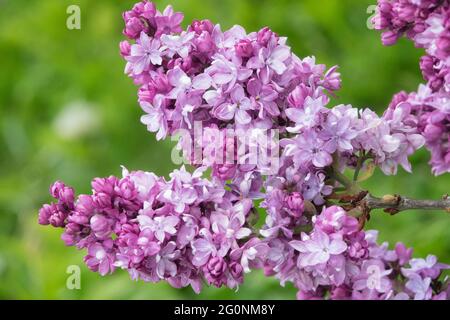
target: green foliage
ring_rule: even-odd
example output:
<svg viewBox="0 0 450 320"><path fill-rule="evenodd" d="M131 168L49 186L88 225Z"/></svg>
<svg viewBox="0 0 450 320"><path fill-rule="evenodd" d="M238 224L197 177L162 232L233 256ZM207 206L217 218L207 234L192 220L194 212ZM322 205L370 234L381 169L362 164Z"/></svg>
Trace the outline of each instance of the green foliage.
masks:
<svg viewBox="0 0 450 320"><path fill-rule="evenodd" d="M71 248L65 248L59 237L59 231L37 225L37 209L49 199L46 188L58 178L75 187L77 192L89 192L89 182L93 177L119 173L121 163L131 169L145 169L165 176L175 167L170 160L171 142L156 143L155 138L139 122L140 112L136 100L136 88L123 73L124 64L118 52L122 26L121 12L131 7L134 1L89 0L68 1L2 0L0 8L0 119L0 298L16 298L89 299L93 298L132 299L202 298L209 299L287 299L296 297L293 287L281 288L275 279L263 279L262 273L251 274L237 293L227 289L208 288L198 297L190 289L176 290L165 284L149 284L132 282L126 273L121 271L105 278L88 271L82 262L83 253ZM402 89L413 91L421 80L418 63L421 52L406 40L391 48L382 48L378 33L367 28L366 22L369 17L365 10L376 0L327 0L325 5L313 0L296 1L240 0L173 0L174 9L185 12L186 20L209 18L226 28L239 23L249 31L268 25L280 34L289 37L289 43L299 56L315 55L320 63L341 66L343 89L333 103L350 103L359 107L370 106L381 112L394 93ZM450 262L449 216L437 213L410 212L391 217L381 213L374 213L369 226L380 230L381 239L394 243L400 240L415 248L416 257L435 252L444 262ZM429 156L424 150L413 158L414 176L403 172L396 177L384 177L379 171L363 184L376 195L399 193L411 196L437 198L448 190L450 176L432 177L426 164ZM66 111L79 106L91 113L96 120L88 129L75 136L60 134L61 119ZM73 264L81 265L81 290L66 290L66 267ZM81 8L81 30L67 30L66 25L66 7L77 3ZM170 2L166 0L157 3L160 9Z"/></svg>

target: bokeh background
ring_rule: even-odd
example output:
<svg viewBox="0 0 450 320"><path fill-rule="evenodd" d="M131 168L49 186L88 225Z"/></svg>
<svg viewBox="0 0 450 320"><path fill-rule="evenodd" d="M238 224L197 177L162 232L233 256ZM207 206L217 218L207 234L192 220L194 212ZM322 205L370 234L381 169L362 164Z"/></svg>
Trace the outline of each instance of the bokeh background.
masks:
<svg viewBox="0 0 450 320"><path fill-rule="evenodd" d="M94 177L121 173L119 166L123 164L129 168L153 171L160 175L166 175L175 167L170 160L171 142L158 143L139 121L141 112L137 104L136 88L123 73L124 63L118 53L118 44L123 38L121 12L133 6L134 0L0 0L0 296L4 299L220 299L294 299L296 291L290 285L282 289L274 279L266 279L258 272L251 273L236 294L233 290L209 288L196 296L191 289L176 290L165 284L150 284L130 281L127 272L119 270L114 275L103 277L89 271L82 263L83 253L64 246L60 239L60 230L37 225L37 209L50 200L47 190L50 183L60 178L81 193L90 191L89 181ZM381 45L378 33L367 28L368 8L376 0L307 0L303 1L271 0L170 0L176 10L185 12L184 26L193 19L208 18L226 28L238 23L251 32L267 25L280 34L289 37L289 43L299 56L315 55L320 63L341 66L343 88L333 103L348 103L362 107L370 106L381 113L394 93L400 90L414 91L421 80L418 63L422 51L414 48L411 42L403 39L397 46L386 48ZM434 253L444 262L450 263L450 216L437 212L408 212L392 217L380 212L374 214L368 226L380 230L380 239L394 244L400 240L415 248L415 257ZM450 180L448 174L437 178L433 177L427 164L430 155L424 149L412 158L414 175L401 171L397 177L385 177L379 172L365 184L374 194L399 193L415 197L436 198L449 191ZM72 3L81 7L81 30L67 30L66 25L66 9ZM81 266L81 290L67 290L66 285L66 268L73 264ZM161 10L170 1L157 1Z"/></svg>

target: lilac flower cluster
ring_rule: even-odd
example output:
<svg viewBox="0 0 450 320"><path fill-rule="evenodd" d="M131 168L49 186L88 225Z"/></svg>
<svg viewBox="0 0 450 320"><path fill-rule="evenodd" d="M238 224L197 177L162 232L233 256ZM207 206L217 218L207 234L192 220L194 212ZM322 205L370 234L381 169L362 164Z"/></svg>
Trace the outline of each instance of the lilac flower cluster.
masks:
<svg viewBox="0 0 450 320"><path fill-rule="evenodd" d="M67 245L88 250L84 260L90 269L103 275L114 272L117 267L128 270L132 279L140 279L151 282L165 280L176 288L191 285L196 292L200 292L203 278L209 284L219 287L225 285L231 288L236 288L242 283L244 273L253 268L262 266L262 258L268 249L267 245L255 237L248 223L248 216L252 213L253 204L250 200L238 198L218 184L201 178L202 169L190 174L183 169L172 172L169 182L149 172L123 170L123 177L96 178L92 183L93 195L79 195L75 200L73 189L65 186L61 181L53 184L50 191L57 203L46 205L39 211L39 223L45 225L49 224L65 229L62 238Z"/></svg>
<svg viewBox="0 0 450 320"><path fill-rule="evenodd" d="M450 123L450 2L446 0L378 0L378 12L374 19L375 27L380 30L384 30L382 40L385 45L392 45L404 34L415 43L417 47L424 48L427 54L421 58L420 65L426 84L421 84L417 92L408 94L402 91L394 97L386 113L392 113L397 108L409 108L418 120L417 126L426 140L426 145L431 153L430 163L435 174L437 175L450 172L450 145L449 141Z"/></svg>
<svg viewBox="0 0 450 320"><path fill-rule="evenodd" d="M439 280L442 271L450 266L438 263L435 256L429 255L426 260L411 258L413 252L400 243L392 250L388 250L388 243L376 244L376 231L361 231L358 220L338 206L324 207L320 215L311 215L313 208L297 191L286 197L279 192L272 192L265 206L270 207L268 218L278 210L278 215L283 215L283 225L261 229L262 239L258 238L251 222L255 213L252 201L227 190L219 183L202 178L202 168L191 174L182 169L173 172L169 181L150 173L141 171L129 172L124 168L122 177L95 178L92 183L93 194L74 197L74 190L58 181L51 186L50 193L58 202L42 207L39 213L39 223L65 229L62 238L66 245L88 250L84 261L89 269L102 275L114 272L117 267L127 270L133 280L141 279L148 282L168 281L175 289L191 285L195 292L200 292L203 282L219 287L237 288L243 281L244 274L256 268L263 268L267 276L276 276L282 285L291 281L299 290L298 299L316 299L328 297L332 299L446 299L450 292L446 284ZM270 201L279 204L277 208L270 206Z"/></svg>
<svg viewBox="0 0 450 320"><path fill-rule="evenodd" d="M294 125L286 115L286 110L290 105L294 108L302 108L305 100L312 100L323 107L329 100L325 92L332 92L340 88L340 78L335 66L326 72L326 66L316 64L314 58L301 59L294 55L286 44L286 38L280 37L268 28L248 34L239 25L223 32L220 25L215 25L208 20L194 21L185 31L181 31L180 25L182 14L173 12L170 6L162 13L158 12L152 3L143 1L124 14L125 24L124 34L135 42L132 44L127 41L121 42L121 52L127 63L125 71L139 87L139 101L142 108L146 113L141 119L150 132L157 132L157 138L161 139L173 134L179 129L185 129L193 133L193 122L201 121L203 128L215 128L219 130L258 129L277 129L284 133L289 123Z"/></svg>
<svg viewBox="0 0 450 320"><path fill-rule="evenodd" d="M372 300L399 299L446 299L449 292L434 290L441 287L442 283L438 279L443 269L447 270L448 266L437 263L436 257L429 255L426 260L420 259L412 259L412 249L407 249L403 244L399 243L395 246L395 250L388 250L387 242L380 245L376 244L377 232L373 231L360 231L358 220L348 215L342 208L334 206L324 208L320 215L312 217L312 231L308 233L303 232L299 235L292 237L291 233L284 232L282 237L272 236L268 244L270 248L268 255L268 260L264 267L266 275L275 275L280 281L282 285L287 282L292 282L299 290L297 299L321 299L325 298L336 299Z"/></svg>
<svg viewBox="0 0 450 320"><path fill-rule="evenodd" d="M213 25L209 20L195 21L183 32L180 26L182 15L174 12L170 6L162 13L156 10L152 3L143 1L124 14L125 26L124 34L136 42L132 45L127 41L121 42L121 52L127 62L126 72L139 86L139 101L146 114L142 118L142 122L161 139L173 134L179 129L189 130L194 135L194 122L201 121L203 128L213 128L224 131L228 130L277 129L283 137L294 134L294 139L286 139L282 145L285 155L294 159L295 169L311 167L324 168L332 163L332 154L337 152L349 158L362 151L372 154L376 162L386 174L395 174L398 164L411 171L407 157L423 145L424 140L417 132L416 123L409 110L403 110L388 119L379 117L370 110L359 111L348 106L339 106L331 110L326 107L330 100L327 94L340 89L340 77L336 66L327 71L324 65L316 64L314 57L298 58L286 44L286 38L282 38L267 28L248 34L238 25L222 33L220 25ZM204 163L204 165L212 166L213 174L224 179L239 179L254 167ZM206 148L218 142L206 139L201 142ZM181 149L186 149L186 145L180 142Z"/></svg>
<svg viewBox="0 0 450 320"><path fill-rule="evenodd" d="M191 138L195 138L197 123L201 123L203 131L199 143L213 155L218 148L235 161L221 164L208 156L200 164L193 161L195 155L186 139L178 143L196 169L192 175L182 168L173 172L168 181L149 172L123 170L123 177L96 178L92 183L93 194L75 197L73 189L60 182L53 184L49 192L58 202L41 207L38 223L64 228L63 239L66 244L87 250L85 261L90 269L104 275L120 268L128 270L132 278L153 282L164 280L177 288L190 286L199 293L204 282L217 287L237 288L244 281L244 274L258 268L264 269L266 275L278 278L281 284L292 282L299 290L298 299L448 299L448 280L441 281L441 272L448 267L438 263L433 255L425 260L412 258L412 250L399 243L390 251L386 243L378 246L375 232L362 230L361 221L352 216L351 209L333 205L335 195L358 196L342 178L345 169L368 170L367 160L387 174L395 174L399 165L411 172L408 157L426 142L429 147L432 135L448 134L448 127L442 127L441 113L419 113L414 101L442 111L444 89L424 88L425 92L414 95L399 95L396 102L381 117L369 109L359 110L347 104L328 108L331 94L340 88L340 76L335 66L328 70L310 57L302 59L293 54L284 39L267 28L248 34L238 25L224 32L207 20L195 21L184 31L181 26L183 14L174 12L170 6L160 13L150 1L142 1L124 14L125 25L124 34L131 40L120 43L121 54L127 62L125 71L139 87L139 102L145 114L140 120L160 139L175 135L179 129L186 130ZM281 151L275 170L267 173L259 163L239 163L235 139L224 133L243 130L254 136L265 130L276 130L282 139L264 146L255 145L267 154L278 142ZM426 115L438 129L422 127ZM211 180L203 179L203 172L211 168ZM405 26L396 31L405 32Z"/></svg>

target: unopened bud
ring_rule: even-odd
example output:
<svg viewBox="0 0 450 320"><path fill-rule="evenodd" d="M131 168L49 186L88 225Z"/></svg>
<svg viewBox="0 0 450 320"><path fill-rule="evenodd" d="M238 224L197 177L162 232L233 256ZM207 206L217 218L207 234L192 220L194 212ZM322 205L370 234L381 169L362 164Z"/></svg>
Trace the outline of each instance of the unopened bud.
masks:
<svg viewBox="0 0 450 320"><path fill-rule="evenodd" d="M382 201L385 203L389 203L387 204L393 203L397 203L398 199L398 197L393 195L385 195L382 197Z"/></svg>

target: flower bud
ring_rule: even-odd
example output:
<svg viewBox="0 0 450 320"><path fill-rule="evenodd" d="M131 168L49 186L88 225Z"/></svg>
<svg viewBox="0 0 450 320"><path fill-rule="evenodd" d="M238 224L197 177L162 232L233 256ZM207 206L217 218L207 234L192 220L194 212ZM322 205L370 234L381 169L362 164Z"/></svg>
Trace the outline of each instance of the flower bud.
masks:
<svg viewBox="0 0 450 320"><path fill-rule="evenodd" d="M131 50L131 46L129 42L127 41L121 41L119 46L120 50L120 54L124 57L126 57L130 55Z"/></svg>
<svg viewBox="0 0 450 320"><path fill-rule="evenodd" d="M232 262L229 266L229 269L231 274L235 280L241 283L243 280L243 268L240 264L236 262Z"/></svg>
<svg viewBox="0 0 450 320"><path fill-rule="evenodd" d="M64 227L66 223L67 214L61 211L54 211L50 217L48 218L48 222L54 227Z"/></svg>
<svg viewBox="0 0 450 320"><path fill-rule="evenodd" d="M390 104L389 105L389 109L395 109L400 103L405 102L408 98L408 94L404 91L398 92L400 93L395 94Z"/></svg>
<svg viewBox="0 0 450 320"><path fill-rule="evenodd" d="M212 33L214 27L213 23L209 20L205 19L207 20L194 20L190 26L188 31L192 31L199 35L200 34L206 31L208 33Z"/></svg>
<svg viewBox="0 0 450 320"><path fill-rule="evenodd" d="M46 204L39 210L38 223L42 225L46 225L50 224L49 219L57 210L55 204L51 204L51 205Z"/></svg>
<svg viewBox="0 0 450 320"><path fill-rule="evenodd" d="M195 40L195 44L198 51L202 53L206 54L213 51L215 47L215 45L213 41L209 32L203 31Z"/></svg>
<svg viewBox="0 0 450 320"><path fill-rule="evenodd" d="M118 196L124 199L133 199L137 194L135 186L133 182L127 177L122 179L121 179L118 184L115 188L114 190L117 196Z"/></svg>
<svg viewBox="0 0 450 320"><path fill-rule="evenodd" d="M126 21L125 29L123 30L123 34L129 38L132 39L137 39L142 31L145 30L145 26L139 18L135 17L131 17L128 21Z"/></svg>
<svg viewBox="0 0 450 320"><path fill-rule="evenodd" d="M304 104L306 97L310 95L310 89L307 88L304 84L300 84L290 93L287 99L289 105L294 108L302 108Z"/></svg>
<svg viewBox="0 0 450 320"><path fill-rule="evenodd" d="M111 230L109 221L104 215L100 214L96 214L90 218L90 226L96 237L100 238L101 239L108 237L110 234Z"/></svg>
<svg viewBox="0 0 450 320"><path fill-rule="evenodd" d="M398 260L400 266L403 266L408 263L412 256L413 250L412 248L406 248L406 246L402 243L400 242L396 244L395 248L395 252L397 256Z"/></svg>
<svg viewBox="0 0 450 320"><path fill-rule="evenodd" d="M287 206L290 210L289 214L295 217L300 217L302 214L304 210L304 202L302 197L300 193L296 192L291 193L288 197L287 195L286 202Z"/></svg>
<svg viewBox="0 0 450 320"><path fill-rule="evenodd" d="M226 280L224 276L227 266L223 258L219 257L212 257L204 267L205 278L207 279L210 284L212 284L217 287L220 287Z"/></svg>
<svg viewBox="0 0 450 320"><path fill-rule="evenodd" d="M69 187L63 187L59 192L59 197L58 197L61 202L69 206L69 207L73 207L74 197L74 192L73 188Z"/></svg>
<svg viewBox="0 0 450 320"><path fill-rule="evenodd" d="M214 168L213 175L219 178L224 181L233 178L236 172L236 165L230 164L225 164L221 165L215 165Z"/></svg>
<svg viewBox="0 0 450 320"><path fill-rule="evenodd" d="M441 36L437 41L436 46L437 44L438 54L441 55L443 57L448 58L446 57L450 55L450 36Z"/></svg>
<svg viewBox="0 0 450 320"><path fill-rule="evenodd" d="M428 76L433 74L434 64L434 59L430 56L426 55L420 58L420 68L424 75L424 76Z"/></svg>
<svg viewBox="0 0 450 320"><path fill-rule="evenodd" d="M56 199L60 198L59 197L60 190L62 190L65 186L65 184L64 183L60 181L57 181L51 185L49 191L52 197Z"/></svg>
<svg viewBox="0 0 450 320"><path fill-rule="evenodd" d="M138 92L139 102L148 102L146 103L152 104L155 96L157 92L156 87L150 84L147 85L140 87L139 90Z"/></svg>
<svg viewBox="0 0 450 320"><path fill-rule="evenodd" d="M429 141L434 141L441 138L442 133L442 128L441 128L438 126L432 124L428 124L425 128L423 134L425 138Z"/></svg>
<svg viewBox="0 0 450 320"><path fill-rule="evenodd" d="M115 183L116 183L118 179L116 177L112 176L108 178L95 178L92 182L91 184L93 189L94 189L95 193L104 193L109 195L113 195Z"/></svg>
<svg viewBox="0 0 450 320"><path fill-rule="evenodd" d="M424 32L427 28L427 24L426 24L423 22L419 22L415 24L412 30L414 34L415 33L416 34Z"/></svg>
<svg viewBox="0 0 450 320"><path fill-rule="evenodd" d="M325 88L331 91L336 91L340 89L341 85L341 77L340 73L336 71L338 66L334 66L336 67L331 68L326 74L324 78L323 85Z"/></svg>
<svg viewBox="0 0 450 320"><path fill-rule="evenodd" d="M415 14L417 10L416 6L412 4L400 4L398 8L397 7L398 16L400 19L404 21L409 23L414 21L415 17Z"/></svg>
<svg viewBox="0 0 450 320"><path fill-rule="evenodd" d="M241 39L235 46L235 48L237 56L245 58L251 57L253 54L253 47L251 41L248 39Z"/></svg>
<svg viewBox="0 0 450 320"><path fill-rule="evenodd" d="M262 46L267 46L268 43L272 37L278 37L276 34L267 27L263 27L257 34L257 42Z"/></svg>
<svg viewBox="0 0 450 320"><path fill-rule="evenodd" d="M387 31L382 34L382 42L385 46L389 46L394 45L397 41L399 37L399 35L395 32L391 31Z"/></svg>

